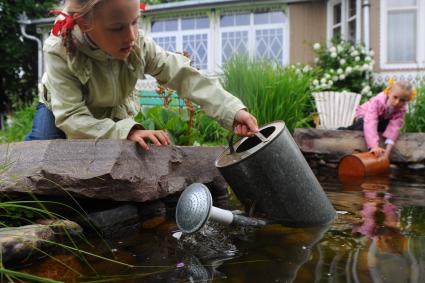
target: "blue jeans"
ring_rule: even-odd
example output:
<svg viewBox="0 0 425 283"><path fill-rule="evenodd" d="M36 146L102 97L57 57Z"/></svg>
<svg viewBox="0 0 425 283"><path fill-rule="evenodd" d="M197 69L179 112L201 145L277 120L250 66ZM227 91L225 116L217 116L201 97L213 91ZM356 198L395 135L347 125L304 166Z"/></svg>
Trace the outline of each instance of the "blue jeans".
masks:
<svg viewBox="0 0 425 283"><path fill-rule="evenodd" d="M34 118L31 132L25 137L24 141L39 140L64 139L66 139L66 134L55 126L55 119L52 111L47 108L43 103L37 103L36 110Z"/></svg>

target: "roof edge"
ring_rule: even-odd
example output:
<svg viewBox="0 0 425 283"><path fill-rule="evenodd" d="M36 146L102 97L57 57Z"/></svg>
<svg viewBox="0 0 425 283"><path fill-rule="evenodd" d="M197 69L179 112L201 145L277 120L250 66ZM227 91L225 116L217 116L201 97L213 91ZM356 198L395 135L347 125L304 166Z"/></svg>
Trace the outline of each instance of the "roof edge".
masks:
<svg viewBox="0 0 425 283"><path fill-rule="evenodd" d="M183 11L196 9L219 8L230 6L238 6L236 7L251 6L263 5L272 4L286 4L306 2L313 2L318 0L265 0L261 1L255 0L191 0L187 1L168 3L152 5L148 6L147 10L142 13L148 15L164 12Z"/></svg>

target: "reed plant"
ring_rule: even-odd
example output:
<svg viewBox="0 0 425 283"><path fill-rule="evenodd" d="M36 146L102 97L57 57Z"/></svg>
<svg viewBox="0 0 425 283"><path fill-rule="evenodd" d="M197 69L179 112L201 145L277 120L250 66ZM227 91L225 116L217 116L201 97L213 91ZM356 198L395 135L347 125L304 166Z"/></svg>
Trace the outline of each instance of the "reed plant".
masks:
<svg viewBox="0 0 425 283"><path fill-rule="evenodd" d="M292 132L294 128L308 126L311 120L312 101L310 87L311 79L311 74L300 72L293 68L289 67L285 68L270 61L261 61L251 60L242 56L236 56L224 65L223 74L223 84L226 90L241 99L251 113L255 115L260 125L278 120L283 120L287 128Z"/></svg>
<svg viewBox="0 0 425 283"><path fill-rule="evenodd" d="M421 81L423 82L419 83L416 89L417 91L417 95L414 101L409 104L409 110L406 114L405 119L405 123L403 128L403 132L425 132L425 81Z"/></svg>

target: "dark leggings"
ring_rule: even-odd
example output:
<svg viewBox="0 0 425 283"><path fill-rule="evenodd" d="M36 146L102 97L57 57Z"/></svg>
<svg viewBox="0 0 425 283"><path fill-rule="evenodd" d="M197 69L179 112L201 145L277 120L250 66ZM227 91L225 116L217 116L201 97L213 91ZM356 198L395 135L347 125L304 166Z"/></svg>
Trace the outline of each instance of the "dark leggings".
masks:
<svg viewBox="0 0 425 283"><path fill-rule="evenodd" d="M351 126L345 127L341 127L337 129L339 130L352 130L363 131L364 126L364 122L363 118L358 118ZM379 120L378 125L378 132L384 132L388 125L389 121L389 119L382 119L384 120Z"/></svg>

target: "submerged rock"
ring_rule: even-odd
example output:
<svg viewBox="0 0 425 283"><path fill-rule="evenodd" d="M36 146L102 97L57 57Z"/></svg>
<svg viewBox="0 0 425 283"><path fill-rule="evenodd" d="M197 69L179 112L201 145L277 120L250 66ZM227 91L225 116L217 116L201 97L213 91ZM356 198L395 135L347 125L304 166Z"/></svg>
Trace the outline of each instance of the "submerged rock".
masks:
<svg viewBox="0 0 425 283"><path fill-rule="evenodd" d="M90 232L94 232L95 234L99 234L103 237L108 238L112 238L121 237L129 233L132 233L140 229L141 225L139 220L138 207L132 204L125 204L114 207L102 209L96 211L88 212L87 215L79 217L75 220Z"/></svg>

